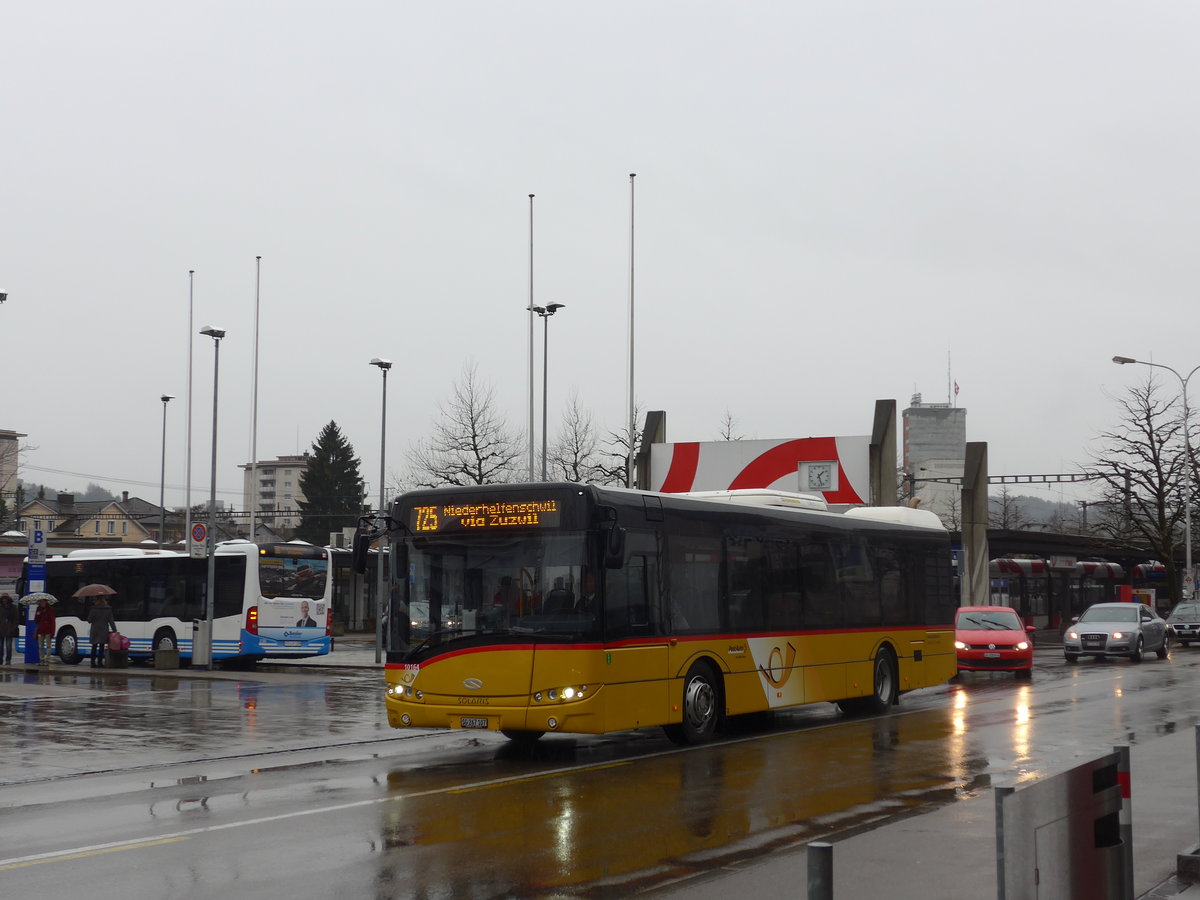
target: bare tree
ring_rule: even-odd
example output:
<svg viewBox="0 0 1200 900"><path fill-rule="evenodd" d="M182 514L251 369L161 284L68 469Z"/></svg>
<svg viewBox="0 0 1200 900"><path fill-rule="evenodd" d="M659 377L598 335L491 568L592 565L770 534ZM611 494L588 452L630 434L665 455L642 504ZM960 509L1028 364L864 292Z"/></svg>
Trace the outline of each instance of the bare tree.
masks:
<svg viewBox="0 0 1200 900"><path fill-rule="evenodd" d="M440 417L433 422L434 435L417 443L408 452L409 480L417 487L503 483L512 481L521 452L511 427L497 408L494 387L480 381L475 363L470 361L464 367L460 380L453 385L451 397L439 405Z"/></svg>
<svg viewBox="0 0 1200 900"><path fill-rule="evenodd" d="M582 483L596 480L598 439L593 424L591 413L580 409L577 391L573 390L554 445L549 452L549 464L554 473L567 482Z"/></svg>
<svg viewBox="0 0 1200 900"><path fill-rule="evenodd" d="M737 433L737 423L735 418L727 407L721 420L718 439L724 441L736 441L744 439L744 435Z"/></svg>
<svg viewBox="0 0 1200 900"><path fill-rule="evenodd" d="M1021 530L1027 527L1029 522L1021 506L1019 497L1011 495L1007 484L1001 490L999 496L988 497L988 511L989 527L1006 530Z"/></svg>
<svg viewBox="0 0 1200 900"><path fill-rule="evenodd" d="M1175 410L1175 397L1162 398L1157 381L1151 376L1145 383L1131 388L1117 401L1120 411L1120 425L1098 436L1101 444L1088 469L1102 482L1101 503L1095 505L1101 513L1093 527L1103 535L1122 540L1144 542L1150 555L1163 561L1172 603L1180 598L1180 573L1175 564L1175 551L1181 541L1184 506L1188 484L1185 434L1182 420Z"/></svg>
<svg viewBox="0 0 1200 900"><path fill-rule="evenodd" d="M596 483L622 486L626 484L627 474L633 472L631 459L635 459L640 448L642 439L642 432L631 434L626 424L623 428L609 432L604 444L608 449L603 452L593 470L593 479ZM641 419L641 406L634 405L634 423Z"/></svg>
<svg viewBox="0 0 1200 900"><path fill-rule="evenodd" d="M962 527L962 516L961 491L956 489L950 493L944 507L945 512L941 517L948 530L955 531L961 531Z"/></svg>

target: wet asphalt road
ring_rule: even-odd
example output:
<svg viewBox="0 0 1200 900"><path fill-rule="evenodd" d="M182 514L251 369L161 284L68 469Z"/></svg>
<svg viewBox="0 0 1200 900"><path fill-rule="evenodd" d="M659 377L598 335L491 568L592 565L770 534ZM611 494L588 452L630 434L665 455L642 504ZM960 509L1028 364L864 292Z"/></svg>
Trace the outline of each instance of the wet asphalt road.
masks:
<svg viewBox="0 0 1200 900"><path fill-rule="evenodd" d="M717 745L685 750L674 748L657 730L595 738L550 737L524 753L493 733L393 732L383 720L381 672L365 670L271 670L186 677L140 670L97 673L83 667L46 674L0 671L0 834L0 887L7 898L85 884L90 900L112 897L403 897L622 896L656 889L681 876L968 797L999 783L1014 784L1050 775L1123 744L1149 741L1200 722L1200 649L1179 649L1167 660L1063 663L1058 651L1040 651L1032 684L1001 675L968 675L948 685L907 695L892 714L845 720L828 704L741 724Z"/></svg>

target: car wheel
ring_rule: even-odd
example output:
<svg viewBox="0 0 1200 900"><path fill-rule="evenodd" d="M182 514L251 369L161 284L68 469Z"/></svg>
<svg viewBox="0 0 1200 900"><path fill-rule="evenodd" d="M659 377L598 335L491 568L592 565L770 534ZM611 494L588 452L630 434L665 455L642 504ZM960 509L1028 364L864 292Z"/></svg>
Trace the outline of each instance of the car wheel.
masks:
<svg viewBox="0 0 1200 900"><path fill-rule="evenodd" d="M1068 653L1064 653L1064 657L1067 664L1073 665L1077 663L1078 659L1078 654Z"/></svg>
<svg viewBox="0 0 1200 900"><path fill-rule="evenodd" d="M1159 659L1167 659L1169 655L1169 639L1164 635L1163 642L1156 652Z"/></svg>
<svg viewBox="0 0 1200 900"><path fill-rule="evenodd" d="M1132 662L1139 663L1142 661L1144 645L1143 639L1140 635L1133 650L1130 654L1130 658Z"/></svg>

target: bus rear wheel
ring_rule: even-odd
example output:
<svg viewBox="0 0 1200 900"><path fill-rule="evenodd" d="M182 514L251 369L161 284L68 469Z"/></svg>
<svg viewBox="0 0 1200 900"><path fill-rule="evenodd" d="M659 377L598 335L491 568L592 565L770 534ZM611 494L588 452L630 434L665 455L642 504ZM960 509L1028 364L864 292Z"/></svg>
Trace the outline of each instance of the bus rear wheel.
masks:
<svg viewBox="0 0 1200 900"><path fill-rule="evenodd" d="M839 707L845 714L884 713L896 702L898 695L898 676L895 658L889 647L883 647L876 654L872 668L872 694L867 697L853 698L837 702Z"/></svg>
<svg viewBox="0 0 1200 900"><path fill-rule="evenodd" d="M704 743L712 739L720 717L721 701L721 683L711 666L703 661L692 664L684 680L682 710L683 718L681 723L665 726L666 735L675 743L688 745Z"/></svg>
<svg viewBox="0 0 1200 900"><path fill-rule="evenodd" d="M78 664L82 660L82 656L79 652L77 636L73 628L68 627L59 632L56 642L56 652L62 663L70 665Z"/></svg>

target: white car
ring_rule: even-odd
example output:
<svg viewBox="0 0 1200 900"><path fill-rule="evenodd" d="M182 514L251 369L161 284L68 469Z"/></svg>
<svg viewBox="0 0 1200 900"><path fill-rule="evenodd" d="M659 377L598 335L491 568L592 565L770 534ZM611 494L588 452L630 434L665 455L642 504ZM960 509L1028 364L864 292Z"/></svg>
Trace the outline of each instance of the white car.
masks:
<svg viewBox="0 0 1200 900"><path fill-rule="evenodd" d="M1135 662L1140 662L1144 653L1154 651L1161 658L1167 658L1169 650L1169 633L1166 622L1145 604L1130 602L1110 602L1091 605L1076 619L1064 634L1064 655L1067 662L1073 664L1082 655L1101 657L1114 656L1126 656Z"/></svg>

